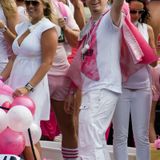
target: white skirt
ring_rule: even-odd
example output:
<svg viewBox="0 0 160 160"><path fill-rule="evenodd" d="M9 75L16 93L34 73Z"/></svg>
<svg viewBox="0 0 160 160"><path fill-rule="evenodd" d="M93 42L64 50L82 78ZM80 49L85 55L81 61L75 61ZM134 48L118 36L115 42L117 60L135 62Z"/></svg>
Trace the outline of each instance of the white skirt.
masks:
<svg viewBox="0 0 160 160"><path fill-rule="evenodd" d="M12 87L14 90L21 87L25 86L32 78L38 69L41 63L41 58L39 57L27 57L17 56L14 63L11 73L10 77L9 78L8 85ZM43 120L47 120L49 119L50 109L50 97L48 83L48 81L47 74L34 89L34 91L29 93L27 96L28 96L35 102L36 108L35 114L34 116L34 120L38 122L38 121Z"/></svg>

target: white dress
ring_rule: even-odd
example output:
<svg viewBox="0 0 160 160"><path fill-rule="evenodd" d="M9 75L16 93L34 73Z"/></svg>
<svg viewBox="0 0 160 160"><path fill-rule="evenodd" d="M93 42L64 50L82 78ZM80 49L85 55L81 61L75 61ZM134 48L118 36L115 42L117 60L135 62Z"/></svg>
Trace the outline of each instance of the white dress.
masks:
<svg viewBox="0 0 160 160"><path fill-rule="evenodd" d="M16 89L20 87L23 87L26 83L30 81L40 66L41 64L41 37L42 33L48 29L55 27L55 25L46 18L42 18L37 24L33 25L32 26L30 22L25 22L17 25L16 27L17 37L14 41L12 46L14 54L17 55L17 56L13 65L12 71L10 75L9 82L8 84L14 89ZM41 120L47 120L49 119L50 109L50 97L49 92L47 74L35 88L34 91L29 93L29 95L35 103L36 105L36 110L34 118L36 122L40 121ZM18 41L19 37L29 28L30 28L31 33L25 37L25 38L19 46L17 39Z"/></svg>

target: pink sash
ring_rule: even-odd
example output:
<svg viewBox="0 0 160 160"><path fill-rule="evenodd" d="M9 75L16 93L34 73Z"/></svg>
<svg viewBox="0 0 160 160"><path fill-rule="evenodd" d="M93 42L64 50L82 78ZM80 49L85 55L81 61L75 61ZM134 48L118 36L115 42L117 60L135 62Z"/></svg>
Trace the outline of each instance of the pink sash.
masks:
<svg viewBox="0 0 160 160"><path fill-rule="evenodd" d="M98 20L97 24L91 26L93 27L90 29L89 36L91 37L89 42L88 44L88 48L86 52L84 54L82 50L81 48L81 51L82 56L81 59L81 72L87 77L93 80L98 81L100 79L98 70L97 65L96 56L97 58L97 44L96 31L103 16ZM83 41L87 41L87 37L85 37L84 36ZM84 45L83 45L84 47L86 46ZM105 13L106 14L108 11Z"/></svg>

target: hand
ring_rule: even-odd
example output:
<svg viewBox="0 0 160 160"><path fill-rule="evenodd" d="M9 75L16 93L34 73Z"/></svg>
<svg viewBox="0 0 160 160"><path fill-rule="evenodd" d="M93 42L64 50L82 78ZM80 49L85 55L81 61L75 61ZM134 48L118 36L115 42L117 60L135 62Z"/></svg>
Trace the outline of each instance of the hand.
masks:
<svg viewBox="0 0 160 160"><path fill-rule="evenodd" d="M59 26L63 29L67 28L66 27L66 22L64 18L59 18L58 21Z"/></svg>
<svg viewBox="0 0 160 160"><path fill-rule="evenodd" d="M67 114L73 114L74 112L75 106L76 108L75 103L75 95L68 95L66 99L65 98L64 109Z"/></svg>
<svg viewBox="0 0 160 160"><path fill-rule="evenodd" d="M24 87L23 87L16 89L13 93L13 95L12 93L13 98L20 96L26 95L30 92Z"/></svg>
<svg viewBox="0 0 160 160"><path fill-rule="evenodd" d="M1 20L0 21L0 29L4 28L5 26L4 22Z"/></svg>

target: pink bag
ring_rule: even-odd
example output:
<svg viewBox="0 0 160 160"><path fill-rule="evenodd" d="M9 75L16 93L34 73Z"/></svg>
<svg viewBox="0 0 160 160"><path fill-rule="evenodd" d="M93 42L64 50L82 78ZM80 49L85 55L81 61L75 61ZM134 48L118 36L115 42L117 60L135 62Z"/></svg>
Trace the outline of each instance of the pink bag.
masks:
<svg viewBox="0 0 160 160"><path fill-rule="evenodd" d="M124 35L128 33L129 32L130 32L130 36L132 36L133 40L135 40L135 45L139 50L141 55L141 59L136 59L137 61L138 62L144 64L151 64L151 63L156 61L158 60L158 56L156 55L154 51L146 41L138 30L137 27L135 27L133 23L127 18L125 18L123 27L122 28L123 33L124 37L125 40L128 48L131 49L130 51L132 56L137 56L135 52L136 48L131 48L131 47L133 44L128 41L130 37L128 37ZM135 49L135 50L131 50L133 49ZM134 51L134 55L133 53ZM137 57L133 57L135 58Z"/></svg>
<svg viewBox="0 0 160 160"><path fill-rule="evenodd" d="M41 121L40 125L42 130L42 136L43 136L49 140L53 141L55 137L56 136L60 134L60 130L59 130L56 118L54 113L51 109L50 115L50 119L47 121Z"/></svg>

